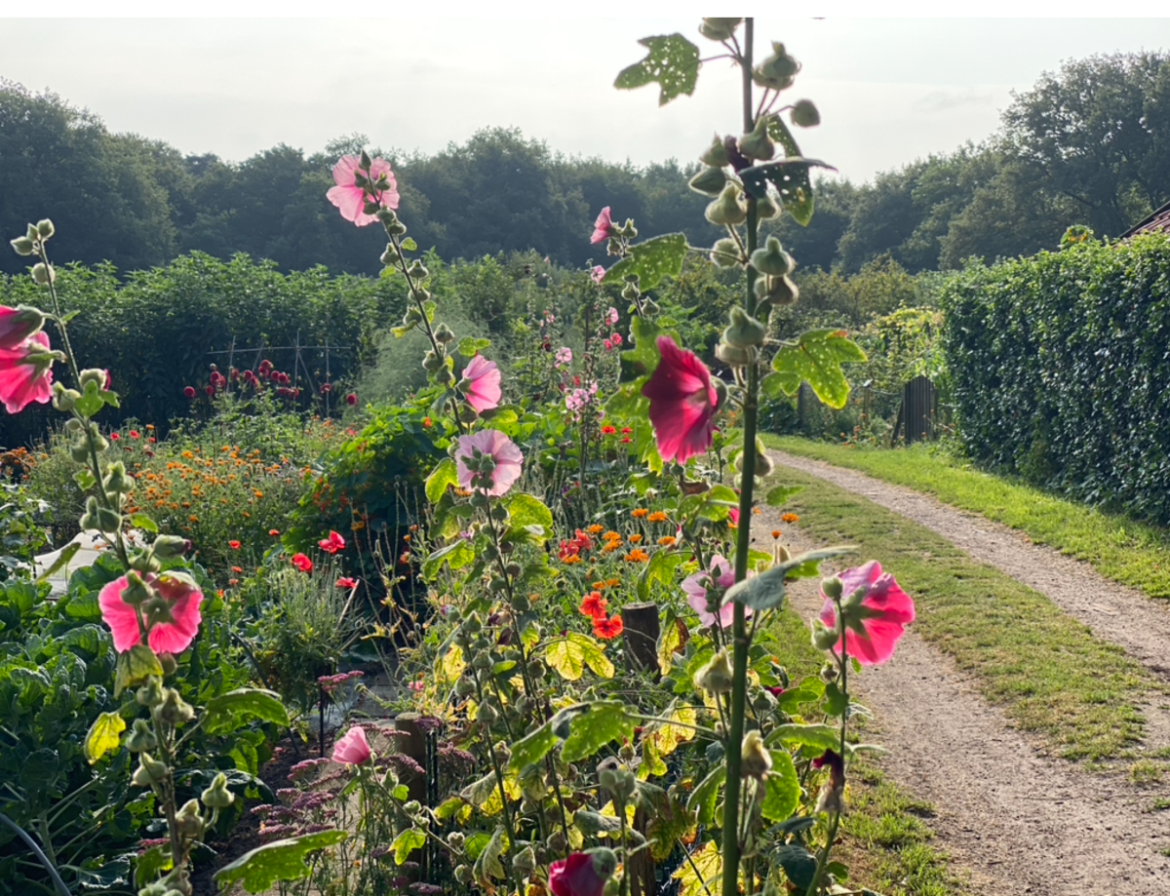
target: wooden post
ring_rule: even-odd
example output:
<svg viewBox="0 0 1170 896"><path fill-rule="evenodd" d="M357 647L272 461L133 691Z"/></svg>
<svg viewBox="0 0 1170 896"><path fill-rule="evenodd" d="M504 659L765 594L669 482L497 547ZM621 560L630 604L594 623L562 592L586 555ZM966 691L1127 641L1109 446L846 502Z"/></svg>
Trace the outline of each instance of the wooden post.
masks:
<svg viewBox="0 0 1170 896"><path fill-rule="evenodd" d="M426 736L419 724L420 714L411 712L399 714L394 721L396 730L407 733L410 737L396 737L398 751L416 761L420 767L426 770L428 766ZM413 774L408 779L403 781L408 787L410 797L425 805L427 801L427 784L425 770L423 775Z"/></svg>
<svg viewBox="0 0 1170 896"><path fill-rule="evenodd" d="M623 634L626 646L626 655L632 670L653 671L656 681L660 676L657 659L657 645L660 633L659 606L653 603L626 605L622 610Z"/></svg>

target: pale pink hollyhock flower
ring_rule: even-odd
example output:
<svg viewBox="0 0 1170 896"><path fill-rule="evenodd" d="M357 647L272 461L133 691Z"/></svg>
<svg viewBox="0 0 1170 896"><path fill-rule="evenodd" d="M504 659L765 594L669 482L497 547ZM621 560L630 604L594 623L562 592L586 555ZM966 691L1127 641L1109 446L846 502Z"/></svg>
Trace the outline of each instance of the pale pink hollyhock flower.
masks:
<svg viewBox="0 0 1170 896"><path fill-rule="evenodd" d="M477 354L466 367L459 386L467 401L478 414L498 407L502 396L501 383L501 374L496 364L486 359L483 355Z"/></svg>
<svg viewBox="0 0 1170 896"><path fill-rule="evenodd" d="M606 322L609 326L613 326L619 321L619 314L616 308L610 307L607 311L605 317Z"/></svg>
<svg viewBox="0 0 1170 896"><path fill-rule="evenodd" d="M358 172L375 183L383 172L387 174L388 188L371 198L380 206L397 210L400 198L390 164L382 159L374 159L368 172L361 168L360 157L347 155L342 157L333 168L333 174L336 185L327 191L327 197L331 203L338 207L343 217L359 226L365 226L375 222L377 216L365 213L364 208L367 197L362 187L356 185L355 176Z"/></svg>
<svg viewBox="0 0 1170 896"><path fill-rule="evenodd" d="M204 596L194 582L185 575L170 573L155 574L151 573L143 578L166 603L172 621L158 623L150 627L148 634L148 644L155 653L179 654L186 649L194 638L201 622L200 604ZM125 576L109 583L101 589L98 600L103 619L112 631L115 649L120 653L128 651L142 640L135 607L123 601L123 595L130 584Z"/></svg>
<svg viewBox="0 0 1170 896"><path fill-rule="evenodd" d="M472 488L473 472L466 466L466 459L475 457L477 453L481 456L490 456L496 464L491 474L492 487L483 491L489 496L500 496L507 492L522 473L523 453L504 433L490 429L459 437L457 452L457 478L462 488Z"/></svg>
<svg viewBox="0 0 1170 896"><path fill-rule="evenodd" d="M555 363L557 367L567 366L571 364L573 359L573 355L571 349L567 347L562 347L557 349L555 356Z"/></svg>
<svg viewBox="0 0 1170 896"><path fill-rule="evenodd" d="M707 368L700 359L691 352L680 349L669 336L660 336L656 342L662 359L640 393L650 401L649 416L654 428L660 455L663 460L681 463L708 450L712 442L713 424L718 399Z"/></svg>
<svg viewBox="0 0 1170 896"><path fill-rule="evenodd" d="M844 639L846 653L864 665L876 665L888 661L893 655L897 642L904 633L904 627L915 620L914 602L900 587L891 574L883 572L878 561L870 561L862 566L846 570L838 575L843 587L843 612L846 628ZM835 602L827 597L819 617L822 623L831 630L837 627ZM842 642L838 641L831 650L840 655Z"/></svg>
<svg viewBox="0 0 1170 896"><path fill-rule="evenodd" d="M603 266L599 265L593 267L591 274L591 278L595 283L600 284L603 280L607 272Z"/></svg>
<svg viewBox="0 0 1170 896"><path fill-rule="evenodd" d="M29 404L34 402L42 404L48 403L52 396L52 370L53 356L49 354L50 344L48 335L42 331L36 333L11 349L0 349L0 398L9 414L19 413Z"/></svg>
<svg viewBox="0 0 1170 896"><path fill-rule="evenodd" d="M708 610L708 588L713 586L725 591L735 583L734 569L729 561L720 555L712 557L709 572L700 570L683 580L680 587L688 595L687 602L698 614L702 628L713 625L717 617L721 627L727 628L732 625L734 618L734 605L730 603L721 607L717 615ZM745 607L745 617L751 615L751 607Z"/></svg>
<svg viewBox="0 0 1170 896"><path fill-rule="evenodd" d="M591 244L596 244L604 241L610 237L613 229L611 214L611 210L608 206L602 209L595 222L594 229L591 239Z"/></svg>
<svg viewBox="0 0 1170 896"><path fill-rule="evenodd" d="M616 872L617 860L615 855L610 849L599 849L589 853L573 853L566 859L555 861L549 867L549 885L554 896L602 896L607 880Z"/></svg>
<svg viewBox="0 0 1170 896"><path fill-rule="evenodd" d="M372 752L363 727L351 727L344 736L335 742L332 757L333 761L348 765L361 765L369 761L372 757Z"/></svg>
<svg viewBox="0 0 1170 896"><path fill-rule="evenodd" d="M0 306L0 349L10 350L15 349L26 340L41 330L44 320L43 314L37 309L22 305L16 308Z"/></svg>

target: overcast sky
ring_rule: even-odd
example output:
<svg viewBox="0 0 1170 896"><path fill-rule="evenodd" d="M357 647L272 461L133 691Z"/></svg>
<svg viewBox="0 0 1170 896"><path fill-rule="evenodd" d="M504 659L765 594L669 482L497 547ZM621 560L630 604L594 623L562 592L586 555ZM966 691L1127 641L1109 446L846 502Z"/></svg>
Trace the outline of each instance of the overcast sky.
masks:
<svg viewBox="0 0 1170 896"><path fill-rule="evenodd" d="M700 44L705 56L718 48L695 33L698 21L684 14L673 18L546 20L531 17L451 20L59 19L0 19L0 75L37 91L47 88L99 115L110 129L167 141L185 153L211 152L235 162L282 142L312 154L332 138L359 131L380 147L433 152L489 126L514 126L563 153L643 164L672 157L688 161L708 146L712 133L739 131L737 84L726 60L705 64L696 93L659 109L656 86L628 92L612 89L617 71L644 55L637 38L680 31ZM757 50L766 49L768 39L782 40L805 67L788 98L811 98L821 110L822 126L798 135L805 154L828 161L853 181L992 135L1013 90L1028 90L1044 70L1056 71L1062 61L1102 53L1170 48L1170 19L828 19L757 18Z"/></svg>

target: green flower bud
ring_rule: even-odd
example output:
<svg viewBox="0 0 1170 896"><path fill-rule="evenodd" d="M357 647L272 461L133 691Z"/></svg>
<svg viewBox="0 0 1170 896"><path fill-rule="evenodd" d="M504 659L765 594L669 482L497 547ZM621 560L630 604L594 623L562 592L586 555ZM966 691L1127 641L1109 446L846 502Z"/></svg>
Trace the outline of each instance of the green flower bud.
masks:
<svg viewBox="0 0 1170 896"><path fill-rule="evenodd" d="M462 832L454 831L447 835L447 842L453 849L460 850L462 849L465 843L465 836Z"/></svg>
<svg viewBox="0 0 1170 896"><path fill-rule="evenodd" d="M710 203L706 208L705 215L708 221L719 226L733 226L743 223L747 216L746 207L739 201L740 189L735 183L728 183L717 199Z"/></svg>
<svg viewBox="0 0 1170 896"><path fill-rule="evenodd" d="M710 196L718 196L729 179L723 168L715 167L705 167L688 182L689 188L698 193Z"/></svg>
<svg viewBox="0 0 1170 896"><path fill-rule="evenodd" d="M73 411L76 401L81 398L81 393L76 390L66 388L61 382L54 382L52 387L53 389L53 395L52 402L55 409L64 413L69 413ZM89 447L85 446L87 454Z"/></svg>
<svg viewBox="0 0 1170 896"><path fill-rule="evenodd" d="M826 598L835 601L841 600L843 596L843 582L838 576L831 576L822 580L821 589Z"/></svg>
<svg viewBox="0 0 1170 896"><path fill-rule="evenodd" d="M752 76L756 84L778 90L782 90L791 86L796 75L801 69L800 63L787 54L783 43L773 42L773 53L753 69Z"/></svg>
<svg viewBox="0 0 1170 896"><path fill-rule="evenodd" d="M461 677L456 683L454 690L457 697L461 698L465 698L475 693L476 689L475 683L470 679L466 677Z"/></svg>
<svg viewBox="0 0 1170 896"><path fill-rule="evenodd" d="M424 357L422 364L423 368L433 374L443 368L445 362L433 349L427 351Z"/></svg>
<svg viewBox="0 0 1170 896"><path fill-rule="evenodd" d="M705 753L708 763L713 766L723 761L725 753L725 749L722 743L718 741L712 741L706 748Z"/></svg>
<svg viewBox="0 0 1170 896"><path fill-rule="evenodd" d="M772 766L772 759L769 751L764 744L763 738L759 730L753 729L745 735L742 743L741 760L741 776L755 778L759 780L765 779Z"/></svg>
<svg viewBox="0 0 1170 896"><path fill-rule="evenodd" d="M129 494L134 489L134 482L133 477L127 476L123 461L117 461L107 465L106 472L102 482L103 488L107 493L115 493L121 495Z"/></svg>
<svg viewBox="0 0 1170 896"><path fill-rule="evenodd" d="M502 740L494 746L493 751L495 758L499 761L501 765L505 765L511 760L511 750Z"/></svg>
<svg viewBox="0 0 1170 896"><path fill-rule="evenodd" d="M722 238L715 243L710 254L711 261L719 267L723 268L732 267L740 262L741 256L738 244L732 238Z"/></svg>
<svg viewBox="0 0 1170 896"><path fill-rule="evenodd" d="M148 752L141 752L139 759L139 764L132 777L133 786L147 787L162 782L166 777L168 769L165 763L155 759Z"/></svg>
<svg viewBox="0 0 1170 896"><path fill-rule="evenodd" d="M55 271L51 265L47 265L42 262L38 262L32 269L31 274L32 278L37 285L42 286L48 286L55 281Z"/></svg>
<svg viewBox="0 0 1170 896"><path fill-rule="evenodd" d="M769 197L756 200L757 218L760 222L773 219L779 216L783 209Z"/></svg>
<svg viewBox="0 0 1170 896"><path fill-rule="evenodd" d="M460 864L454 870L454 874L456 881L465 886L469 885L473 879L473 874L471 868L464 864Z"/></svg>
<svg viewBox="0 0 1170 896"><path fill-rule="evenodd" d="M735 306L729 312L730 324L722 332L722 341L735 348L745 349L754 346L761 346L764 341L767 329L765 324L753 317L748 315L741 307Z"/></svg>
<svg viewBox="0 0 1170 896"><path fill-rule="evenodd" d="M751 362L752 355L749 350L735 347L721 342L716 345L715 352L716 358L727 365L734 367L742 367Z"/></svg>
<svg viewBox="0 0 1170 896"><path fill-rule="evenodd" d="M720 649L712 658L694 674L693 679L695 686L700 690L704 690L716 695L731 692L733 684L733 675L726 649Z"/></svg>
<svg viewBox="0 0 1170 896"><path fill-rule="evenodd" d="M211 809L225 809L235 801L235 795L228 789L226 776L221 772L213 780L211 786L201 792L200 799L203 805Z"/></svg>
<svg viewBox="0 0 1170 896"><path fill-rule="evenodd" d="M42 241L50 238L54 235L55 231L54 225L50 219L43 219L38 222L36 226L38 234Z"/></svg>
<svg viewBox="0 0 1170 896"><path fill-rule="evenodd" d="M621 294L622 298L630 302L634 302L642 295L636 282L627 282L624 287Z"/></svg>
<svg viewBox="0 0 1170 896"><path fill-rule="evenodd" d="M730 163L730 157L723 139L716 134L713 139L713 143L700 157L700 161L706 165L715 168L722 168Z"/></svg>
<svg viewBox="0 0 1170 896"><path fill-rule="evenodd" d="M177 671L178 665L174 657L171 653L164 652L157 655L165 678L171 676Z"/></svg>
<svg viewBox="0 0 1170 896"><path fill-rule="evenodd" d="M783 250L779 240L774 236L769 236L764 246L757 249L751 255L751 265L764 274L776 277L782 277L791 273L794 266L791 257Z"/></svg>
<svg viewBox="0 0 1170 896"><path fill-rule="evenodd" d="M192 546L190 541L181 537L172 535L160 535L155 540L152 545L155 556L165 559L181 556L190 550Z"/></svg>
<svg viewBox="0 0 1170 896"><path fill-rule="evenodd" d="M515 855L512 861L513 870L518 875L522 877L528 877L534 872L537 865L537 861L536 856L531 846L528 846Z"/></svg>
<svg viewBox="0 0 1170 896"><path fill-rule="evenodd" d="M812 642L815 648L822 651L826 651L832 649L837 643L839 639L839 634L835 629L831 629L818 619L813 619Z"/></svg>
<svg viewBox="0 0 1170 896"><path fill-rule="evenodd" d="M492 657L486 653L481 653L473 658L471 664L474 669L485 671L493 667L494 663ZM495 721L497 717L494 710L491 710L491 718L484 718L485 724L491 724ZM491 709L486 704L483 709ZM485 715L481 710L481 719Z"/></svg>
<svg viewBox="0 0 1170 896"><path fill-rule="evenodd" d="M819 112L814 104L809 100L800 100L793 107L791 111L791 119L794 124L800 127L811 127L819 125L820 121Z"/></svg>
<svg viewBox="0 0 1170 896"><path fill-rule="evenodd" d="M481 723L486 727L494 725L499 718L499 713L491 704L485 703L478 708L477 715L477 721ZM488 657L488 669L492 665L490 657ZM478 660L484 655L481 655L475 659Z"/></svg>
<svg viewBox="0 0 1170 896"><path fill-rule="evenodd" d="M771 159L775 156L776 148L767 131L768 116L761 116L750 133L742 135L737 142L739 150L746 158L763 162Z"/></svg>
<svg viewBox="0 0 1170 896"><path fill-rule="evenodd" d="M406 271L407 276L414 280L423 280L429 277L429 271L420 260L416 258Z"/></svg>
<svg viewBox="0 0 1170 896"><path fill-rule="evenodd" d="M191 799L182 806L176 816L176 825L179 831L186 837L194 839L200 837L203 833L205 823L197 800Z"/></svg>
<svg viewBox="0 0 1170 896"><path fill-rule="evenodd" d="M157 711L160 718L172 725L177 725L191 721L194 717L195 713L194 709L182 699L177 690L168 687L164 692L164 701L162 705Z"/></svg>
<svg viewBox="0 0 1170 896"><path fill-rule="evenodd" d="M157 740L147 721L143 719L135 719L131 732L126 736L125 745L128 751L139 753L154 750L157 745Z"/></svg>
<svg viewBox="0 0 1170 896"><path fill-rule="evenodd" d="M440 385L445 386L449 386L453 385L455 381L455 377L453 373L449 368L444 366L444 368L438 371L435 375L435 381Z"/></svg>
<svg viewBox="0 0 1170 896"><path fill-rule="evenodd" d="M161 679L153 675L148 678L146 683L137 690L136 695L136 702L152 709L162 704L165 698L163 692Z"/></svg>
<svg viewBox="0 0 1170 896"><path fill-rule="evenodd" d="M701 35L711 40L719 42L729 40L734 34L739 24L743 21L742 17L736 18L720 18L704 17L699 29Z"/></svg>
<svg viewBox="0 0 1170 896"><path fill-rule="evenodd" d="M85 369L80 372L79 377L80 385L84 391L88 383L92 382L98 387L99 391L104 391L108 376L107 371L100 369Z"/></svg>
<svg viewBox="0 0 1170 896"><path fill-rule="evenodd" d="M607 848L601 848L591 851L594 873L603 880L607 880L613 876L617 869L618 861L615 853L611 850Z"/></svg>
<svg viewBox="0 0 1170 896"><path fill-rule="evenodd" d="M778 277L759 277L753 289L758 302L762 305L766 303L767 306L786 307L795 303L799 296L799 289L789 277L785 276Z"/></svg>
<svg viewBox="0 0 1170 896"><path fill-rule="evenodd" d="M455 334L446 323L440 323L434 332L435 337L438 342L445 345L451 343L455 338Z"/></svg>
<svg viewBox="0 0 1170 896"><path fill-rule="evenodd" d="M407 309L404 315L403 322L403 326L412 326L419 323L423 320L423 315L416 305L410 305Z"/></svg>
<svg viewBox="0 0 1170 896"><path fill-rule="evenodd" d="M31 256L36 250L36 246L35 241L27 237L20 237L10 241L10 244L19 256Z"/></svg>

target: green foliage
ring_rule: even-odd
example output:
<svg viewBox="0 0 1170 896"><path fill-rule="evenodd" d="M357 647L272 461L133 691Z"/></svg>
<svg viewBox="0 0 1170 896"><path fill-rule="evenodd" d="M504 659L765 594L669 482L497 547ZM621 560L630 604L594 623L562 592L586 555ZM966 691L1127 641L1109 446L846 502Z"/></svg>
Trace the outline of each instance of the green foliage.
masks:
<svg viewBox="0 0 1170 896"><path fill-rule="evenodd" d="M971 458L1085 501L1163 523L1170 521L1170 457L1168 453L1170 368L1165 359L1163 335L1167 318L1167 273L1170 269L1170 241L1155 234L1117 245L1089 241L1058 252L990 267L972 266L948 283L942 296L948 319L942 342L951 372L961 435Z"/></svg>
<svg viewBox="0 0 1170 896"><path fill-rule="evenodd" d="M656 82L661 86L659 105L664 105L681 94L692 95L696 84L700 65L698 47L678 33L672 35L646 38L638 42L650 50L645 60L625 68L617 77L614 85L619 89L632 89Z"/></svg>
<svg viewBox="0 0 1170 896"><path fill-rule="evenodd" d="M308 876L310 870L307 860L311 853L338 844L348 836L344 831L331 830L277 841L255 848L222 868L215 875L216 880L222 887L239 881L246 892L252 894L263 893L279 881L298 881Z"/></svg>

